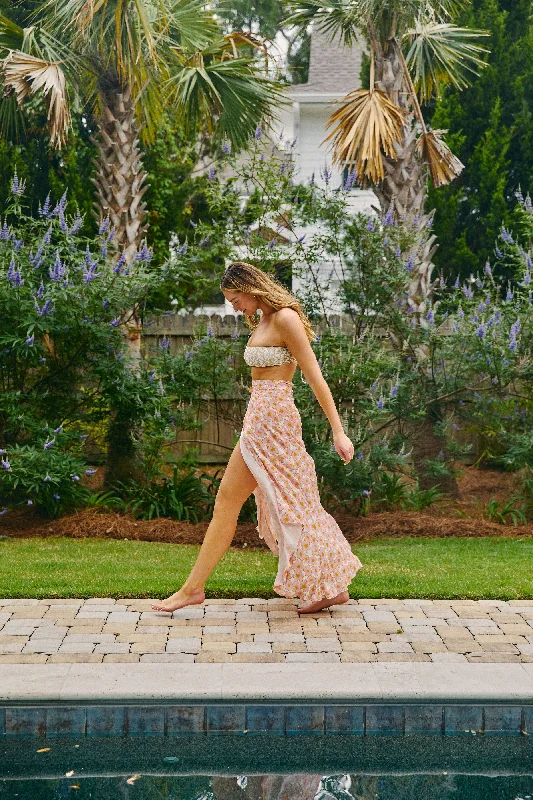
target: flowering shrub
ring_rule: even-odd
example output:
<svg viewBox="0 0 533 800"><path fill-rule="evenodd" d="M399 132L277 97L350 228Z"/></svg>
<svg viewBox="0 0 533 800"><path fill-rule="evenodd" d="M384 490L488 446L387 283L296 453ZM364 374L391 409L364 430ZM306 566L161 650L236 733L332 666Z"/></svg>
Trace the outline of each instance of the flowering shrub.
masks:
<svg viewBox="0 0 533 800"><path fill-rule="evenodd" d="M259 131L246 162L237 164L228 153L230 179L210 173L208 197L213 222L193 224L189 239L177 243L169 269L179 284L181 274L198 273L204 251L222 258L247 260L279 275L289 266L296 291L312 321L332 312L332 301L340 302L353 323L350 331L340 330L330 320L313 348L357 455L346 467L332 448L330 426L305 379L295 376L295 398L302 414L304 440L316 463L323 497L352 511L363 511L384 470L412 473L423 493L435 485L454 494L456 465L472 449L468 441L479 435L487 445L484 457L512 469L533 462L533 438L531 434L531 255L505 229L496 251L498 271L488 264L464 284L449 285L443 275L436 278L422 316L412 307L411 294L429 232L416 218L410 226L397 221L389 213L382 218L352 213L348 199L354 176L340 189L333 187L327 166L322 173L322 186L297 184L290 146L285 152L275 147L265 154ZM521 237L533 240L533 214L528 197L522 203ZM509 286L494 274L515 276Z"/></svg>
<svg viewBox="0 0 533 800"><path fill-rule="evenodd" d="M105 219L94 242L80 236L82 217L66 215L66 192L56 204L47 197L35 219L24 214L23 205L24 186L15 175L5 217L0 222L0 447L2 458L0 472L0 512L5 514L8 507L30 505L55 517L65 508L81 503L87 495L81 480L89 468L83 452L83 441L94 426L107 423L119 403L127 403L134 418L143 419L149 425L162 401L146 370L134 371L127 352L123 330L128 317L124 310L141 301L155 275L148 272L151 252L144 247L129 266L122 255L113 252L113 231Z"/></svg>

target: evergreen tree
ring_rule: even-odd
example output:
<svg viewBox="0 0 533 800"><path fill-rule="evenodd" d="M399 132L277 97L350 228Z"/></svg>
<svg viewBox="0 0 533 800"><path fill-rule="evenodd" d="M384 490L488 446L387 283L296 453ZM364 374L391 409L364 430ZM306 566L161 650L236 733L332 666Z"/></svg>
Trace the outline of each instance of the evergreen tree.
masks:
<svg viewBox="0 0 533 800"><path fill-rule="evenodd" d="M513 226L513 209L516 204L515 194L520 186L524 194L533 189L533 0L473 0L462 12L460 24L491 30L489 64L472 83L470 87L460 92L448 88L427 115L433 128L448 129L447 142L466 166L459 178L446 187L430 190L428 208L436 208L434 228L440 245L433 259L446 275L465 277L481 268L486 260L494 260L494 241L502 224Z"/></svg>

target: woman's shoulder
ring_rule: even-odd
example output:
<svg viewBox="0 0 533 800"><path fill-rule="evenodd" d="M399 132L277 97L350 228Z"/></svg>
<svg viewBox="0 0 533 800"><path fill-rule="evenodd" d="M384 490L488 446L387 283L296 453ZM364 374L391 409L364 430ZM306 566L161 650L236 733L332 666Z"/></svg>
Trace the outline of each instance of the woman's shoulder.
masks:
<svg viewBox="0 0 533 800"><path fill-rule="evenodd" d="M295 322L300 321L300 317L297 311L289 307L284 307L274 312L273 318L280 322L287 323Z"/></svg>

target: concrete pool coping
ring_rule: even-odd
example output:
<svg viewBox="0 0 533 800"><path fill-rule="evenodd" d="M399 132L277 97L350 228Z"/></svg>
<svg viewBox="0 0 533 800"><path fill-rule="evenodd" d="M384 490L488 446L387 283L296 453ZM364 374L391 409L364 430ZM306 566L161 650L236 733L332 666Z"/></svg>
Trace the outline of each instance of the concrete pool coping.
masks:
<svg viewBox="0 0 533 800"><path fill-rule="evenodd" d="M372 663L316 664L256 664L252 663L176 664L153 663L55 664L0 664L0 706L24 703L78 703L86 701L102 703L153 703L174 701L191 703L250 702L320 703L326 700L335 703L484 703L533 703L533 663L461 664L376 662Z"/></svg>

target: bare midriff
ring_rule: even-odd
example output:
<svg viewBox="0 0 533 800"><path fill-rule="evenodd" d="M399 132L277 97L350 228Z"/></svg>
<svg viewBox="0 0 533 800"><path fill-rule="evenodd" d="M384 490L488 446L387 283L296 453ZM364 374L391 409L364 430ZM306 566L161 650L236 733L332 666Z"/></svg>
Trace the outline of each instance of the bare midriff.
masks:
<svg viewBox="0 0 533 800"><path fill-rule="evenodd" d="M252 380L283 380L292 381L297 365L293 363L287 363L281 365L265 367L251 367L251 376Z"/></svg>

